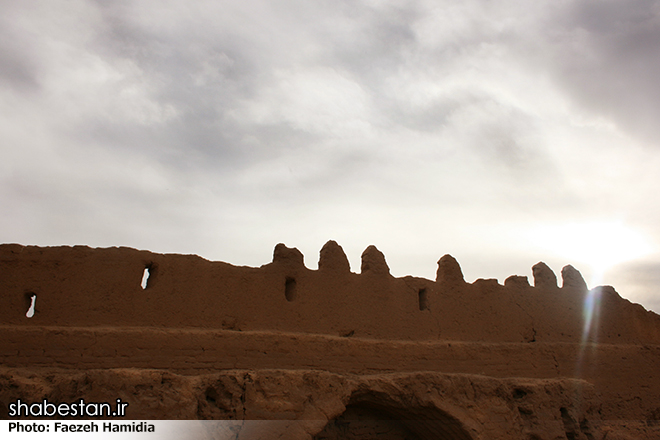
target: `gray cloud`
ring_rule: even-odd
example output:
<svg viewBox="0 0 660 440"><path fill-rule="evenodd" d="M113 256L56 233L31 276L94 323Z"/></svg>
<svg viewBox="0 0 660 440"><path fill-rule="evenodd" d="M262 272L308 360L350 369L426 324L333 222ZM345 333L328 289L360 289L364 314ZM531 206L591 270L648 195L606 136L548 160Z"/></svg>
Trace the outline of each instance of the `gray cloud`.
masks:
<svg viewBox="0 0 660 440"><path fill-rule="evenodd" d="M634 138L657 144L658 88L657 9L654 2L548 2L428 1L376 2L253 1L182 2L82 1L57 8L57 2L2 3L0 34L0 128L5 144L0 153L0 202L9 208L0 219L1 240L49 244L129 245L171 252L192 252L241 264L263 264L262 257L279 240L304 248L309 258L331 237L356 255L370 242L392 251L387 260L402 265L392 270L414 273L421 261L433 262L446 251L468 256L504 254L496 265L479 262L485 276L505 277L507 265L527 261L524 271L541 257L519 230L540 221L565 222L623 214L660 237L653 225L660 217L644 204L657 180L651 171L660 159L642 142L628 148ZM518 244L510 247L504 235Z"/></svg>
<svg viewBox="0 0 660 440"><path fill-rule="evenodd" d="M16 22L12 20L12 14L5 14L0 19L0 83L6 88L11 88L20 93L27 93L35 91L38 87L37 70L37 61L27 53L27 43L24 35L21 31L20 26Z"/></svg>
<svg viewBox="0 0 660 440"><path fill-rule="evenodd" d="M624 286L625 291L618 288L619 292L623 295L630 298L634 298L634 302L642 303L648 310L652 310L659 314L660 310L660 296L658 290L660 283L660 264L658 261L649 260L645 261L637 261L624 264L614 269L609 276L614 286Z"/></svg>
<svg viewBox="0 0 660 440"><path fill-rule="evenodd" d="M613 1L574 1L555 11L539 38L545 49L542 53L549 55L544 64L577 102L593 112L613 120L624 130L641 138L655 146L660 133L656 122L660 114L660 88L657 79L660 74L660 48L657 43L660 39L660 10L656 1L650 0L635 0L624 3Z"/></svg>

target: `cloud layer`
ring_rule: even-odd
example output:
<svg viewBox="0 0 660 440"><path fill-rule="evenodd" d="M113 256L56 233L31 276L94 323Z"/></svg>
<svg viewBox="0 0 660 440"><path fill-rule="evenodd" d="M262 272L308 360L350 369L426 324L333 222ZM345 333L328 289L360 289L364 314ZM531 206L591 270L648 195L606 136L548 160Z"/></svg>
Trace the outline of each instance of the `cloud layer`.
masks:
<svg viewBox="0 0 660 440"><path fill-rule="evenodd" d="M0 6L0 131L3 140L0 165L1 241L43 245L86 244L93 246L125 245L162 252L193 253L238 264L259 265L269 261L271 249L277 241L301 248L311 268L324 241L335 238L345 248L356 271L361 251L372 242L384 251L395 275L434 276L435 262L444 252L456 255L469 279L524 274L540 259L557 269L571 263L590 276L597 268L544 246L547 240L535 238L535 230L560 230L567 224L618 222L646 238L652 250L639 257L640 279L652 280L660 263L657 196L659 163L660 75L660 9L656 1L503 1L388 1L293 1L98 2L7 1ZM652 281L635 289L635 300L660 311Z"/></svg>

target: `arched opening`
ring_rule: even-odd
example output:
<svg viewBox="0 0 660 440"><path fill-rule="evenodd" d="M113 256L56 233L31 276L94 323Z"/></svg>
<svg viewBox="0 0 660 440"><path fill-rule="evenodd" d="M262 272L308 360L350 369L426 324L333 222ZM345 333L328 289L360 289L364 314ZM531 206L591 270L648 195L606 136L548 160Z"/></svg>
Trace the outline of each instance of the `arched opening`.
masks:
<svg viewBox="0 0 660 440"><path fill-rule="evenodd" d="M368 439L391 440L421 440L401 421L396 419L390 415L369 407L358 405L349 405L344 413L335 419L328 422L324 430L315 436L313 440L364 440Z"/></svg>
<svg viewBox="0 0 660 440"><path fill-rule="evenodd" d="M143 272L143 275L141 283L141 287L143 290L147 288L148 282L150 275L150 271L149 267L146 267Z"/></svg>
<svg viewBox="0 0 660 440"><path fill-rule="evenodd" d="M144 290L153 287L156 278L157 266L154 262L147 263L143 271L143 274L141 282L141 288Z"/></svg>
<svg viewBox="0 0 660 440"><path fill-rule="evenodd" d="M422 288L418 290L418 301L419 309L420 311L429 310L429 300L427 290L426 288Z"/></svg>
<svg viewBox="0 0 660 440"><path fill-rule="evenodd" d="M31 292L27 292L25 295L26 300L29 302L29 307L26 312L25 316L28 318L32 318L34 316L35 312L36 302L37 296L35 293Z"/></svg>
<svg viewBox="0 0 660 440"><path fill-rule="evenodd" d="M291 277L286 277L285 284L285 296L286 300L290 302L295 300L297 297L297 284L295 279Z"/></svg>
<svg viewBox="0 0 660 440"><path fill-rule="evenodd" d="M315 436L313 440L365 440L369 439L392 440L473 440L460 421L435 407L425 408L399 408L372 401L361 401L346 406L345 412L338 417L328 422L322 431Z"/></svg>

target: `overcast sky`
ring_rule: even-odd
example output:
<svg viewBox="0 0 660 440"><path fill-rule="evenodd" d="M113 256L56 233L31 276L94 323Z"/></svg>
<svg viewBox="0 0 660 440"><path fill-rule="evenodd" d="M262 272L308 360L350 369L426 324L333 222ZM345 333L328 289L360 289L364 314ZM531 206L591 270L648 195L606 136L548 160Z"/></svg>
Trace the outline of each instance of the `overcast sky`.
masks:
<svg viewBox="0 0 660 440"><path fill-rule="evenodd" d="M436 261L447 252L458 259L468 280L531 274L531 265L544 260L558 274L567 263L581 271L590 287L611 283L622 296L660 313L660 79L660 2L643 0L379 1L373 0L113 1L0 0L0 242L43 245L128 246L157 252L194 254L239 265L259 266L269 262L279 241L303 251L307 267L317 269L318 251L329 238L342 245L355 272L360 271L360 254L371 243L383 251L394 276L412 275L435 279Z"/></svg>

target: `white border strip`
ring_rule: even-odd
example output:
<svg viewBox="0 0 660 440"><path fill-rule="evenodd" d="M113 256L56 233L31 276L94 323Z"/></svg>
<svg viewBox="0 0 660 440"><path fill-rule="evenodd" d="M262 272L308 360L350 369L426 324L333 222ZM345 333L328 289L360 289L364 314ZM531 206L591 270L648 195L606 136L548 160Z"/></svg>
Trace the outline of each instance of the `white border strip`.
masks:
<svg viewBox="0 0 660 440"><path fill-rule="evenodd" d="M168 420L64 420L43 419L39 420L0 420L0 438L11 440L43 440L47 439L106 440L177 440L181 439L192 440L251 440L277 438L297 437L305 432L308 424L314 421L264 421L254 420L246 421L238 420L204 421L194 420L190 421ZM320 421L322 426L326 422Z"/></svg>

